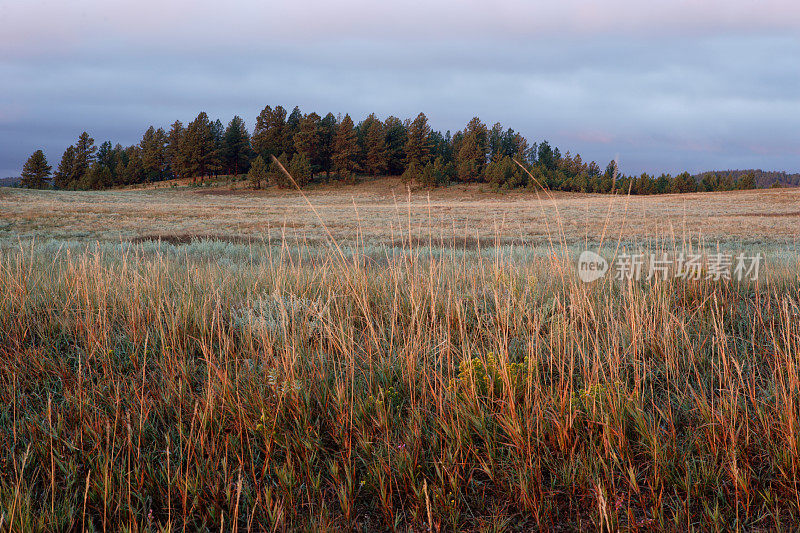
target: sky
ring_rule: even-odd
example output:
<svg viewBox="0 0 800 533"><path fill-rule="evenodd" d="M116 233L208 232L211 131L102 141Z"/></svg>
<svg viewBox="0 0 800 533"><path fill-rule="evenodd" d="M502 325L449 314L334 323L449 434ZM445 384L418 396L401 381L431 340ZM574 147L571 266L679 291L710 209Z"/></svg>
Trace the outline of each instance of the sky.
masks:
<svg viewBox="0 0 800 533"><path fill-rule="evenodd" d="M0 0L0 177L18 175L27 156L41 147L54 169L63 152L85 129L95 140L134 144L150 124L166 128L177 119L187 124L202 110L226 123L235 115L243 117L251 131L257 114L265 105L299 106L303 112L349 114L357 122L370 113L407 118L425 112L433 129L456 132L476 115L490 126L498 121L536 142L543 140L605 166L614 157L627 174L755 168L800 172L800 4L795 0L575 0L545 1L501 0L438 0L385 2L377 0L212 1L206 0Z"/></svg>

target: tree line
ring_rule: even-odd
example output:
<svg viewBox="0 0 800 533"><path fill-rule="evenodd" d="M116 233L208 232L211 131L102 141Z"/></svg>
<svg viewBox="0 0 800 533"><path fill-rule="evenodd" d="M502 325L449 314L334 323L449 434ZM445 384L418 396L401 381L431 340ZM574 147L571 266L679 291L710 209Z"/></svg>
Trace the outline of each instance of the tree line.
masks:
<svg viewBox="0 0 800 533"><path fill-rule="evenodd" d="M241 117L235 115L226 126L202 112L186 126L177 120L166 130L149 126L138 144L125 147L107 141L98 146L86 131L64 152L54 173L41 150L35 151L24 165L21 184L28 187L80 190L92 190L178 178L197 180L219 175L247 175L256 189L267 183L281 187L305 186L315 180L339 180L351 184L361 176L399 175L403 181L430 188L451 183L485 183L495 190L527 187L579 192L653 194L755 188L755 176L748 172L734 178L709 174L699 179L689 173L630 176L622 175L613 160L603 169L595 161L585 163L579 154L563 153L547 141L531 143L519 133L498 123L489 128L477 116L457 133L433 131L424 112L407 121L391 116L382 121L372 113L356 125L350 116L303 114L297 106L289 113L281 106L267 106L258 114L252 134ZM295 183L282 171L281 165L289 172Z"/></svg>
<svg viewBox="0 0 800 533"><path fill-rule="evenodd" d="M697 176L699 180L709 179L714 180L723 180L730 184L735 184L747 174L752 174L757 188L796 187L800 186L800 173L788 173L785 171L766 171L759 169L754 169L750 170L722 170L703 172Z"/></svg>

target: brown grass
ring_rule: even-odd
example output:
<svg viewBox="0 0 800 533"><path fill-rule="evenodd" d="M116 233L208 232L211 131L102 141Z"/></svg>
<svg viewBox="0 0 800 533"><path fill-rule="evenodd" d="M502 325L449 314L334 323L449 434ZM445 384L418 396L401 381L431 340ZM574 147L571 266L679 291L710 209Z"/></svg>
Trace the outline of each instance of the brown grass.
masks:
<svg viewBox="0 0 800 533"><path fill-rule="evenodd" d="M798 231L787 218L764 216L790 211L797 190L765 191L629 199L589 196L562 195L542 203L527 193L463 200L456 189L396 196L369 183L359 197L309 190L321 222L294 193L201 195L190 189L66 193L14 191L0 195L0 413L0 530L253 531L488 531L519 530L665 531L796 530L800 524L800 265L796 252L773 262L758 282L681 281L621 282L608 278L590 285L577 281L572 258L525 242L571 241L677 235L712 234L744 244L743 235L779 249ZM432 253L424 243L436 242L457 244ZM328 242L324 226L349 245Z"/></svg>
<svg viewBox="0 0 800 533"><path fill-rule="evenodd" d="M488 242L496 238L537 243L545 241L555 228L556 210L562 219L564 236L571 242L599 239L605 226L607 234L633 239L668 237L701 236L708 239L737 239L797 243L798 233L796 218L800 189L763 190L624 198L595 195L561 193L539 201L532 192L497 194L481 191L479 186L460 186L408 193L398 181L382 180L338 188L332 185L315 186L305 192L333 234L342 241L352 241L358 234L367 243L389 243L397 240L401 228L409 228L419 239L448 239L468 237ZM39 237L116 240L153 235L209 235L262 239L295 238L317 238L324 234L321 223L298 193L273 188L262 191L221 188L165 188L92 192L12 191L0 196L0 238Z"/></svg>

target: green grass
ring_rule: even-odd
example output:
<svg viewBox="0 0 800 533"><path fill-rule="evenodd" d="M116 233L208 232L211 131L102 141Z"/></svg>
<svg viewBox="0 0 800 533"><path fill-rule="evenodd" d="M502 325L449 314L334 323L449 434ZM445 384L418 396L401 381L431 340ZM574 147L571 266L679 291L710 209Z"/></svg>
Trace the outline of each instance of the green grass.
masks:
<svg viewBox="0 0 800 533"><path fill-rule="evenodd" d="M404 248L337 251L326 247L250 246L204 241L181 246L153 243L137 245L25 244L0 250L0 529L27 530L342 530L669 530L792 529L800 524L800 283L797 254L775 255L759 284L729 282L579 283L571 260L542 249L429 250Z"/></svg>

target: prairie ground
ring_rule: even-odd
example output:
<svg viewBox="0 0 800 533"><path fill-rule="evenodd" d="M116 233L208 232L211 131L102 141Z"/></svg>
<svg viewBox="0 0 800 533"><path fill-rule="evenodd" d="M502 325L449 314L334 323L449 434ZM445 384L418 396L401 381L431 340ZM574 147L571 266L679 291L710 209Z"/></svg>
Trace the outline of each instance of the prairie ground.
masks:
<svg viewBox="0 0 800 533"><path fill-rule="evenodd" d="M318 185L305 193L220 187L172 187L83 193L0 189L0 530L114 530L521 531L540 530L671 531L795 530L800 524L800 320L799 189L634 198L564 194L538 199L534 192L494 194L470 186L409 193L397 182L383 181L338 188ZM602 240L642 249L738 248L767 253L767 267L757 281L671 279L578 281L572 253Z"/></svg>
<svg viewBox="0 0 800 533"><path fill-rule="evenodd" d="M326 239L326 227L334 238L345 243L359 239L372 244L393 244L409 232L420 241L459 240L510 243L541 243L562 238L575 243L605 239L649 240L657 238L681 241L688 238L755 243L764 242L797 246L800 223L800 188L653 196L612 196L569 193L537 194L530 192L491 193L476 185L409 192L399 180L383 179L352 186L318 185L304 194L272 188L260 191L225 187L171 187L93 192L65 192L0 189L0 240L6 242L22 238L111 241L161 238L168 241L183 242L199 236L235 240L303 239L314 243Z"/></svg>

